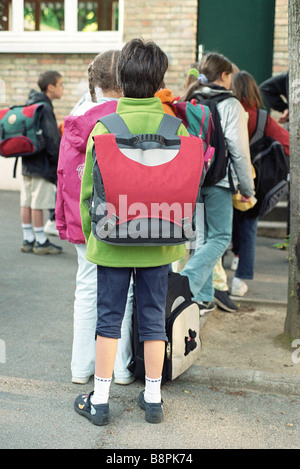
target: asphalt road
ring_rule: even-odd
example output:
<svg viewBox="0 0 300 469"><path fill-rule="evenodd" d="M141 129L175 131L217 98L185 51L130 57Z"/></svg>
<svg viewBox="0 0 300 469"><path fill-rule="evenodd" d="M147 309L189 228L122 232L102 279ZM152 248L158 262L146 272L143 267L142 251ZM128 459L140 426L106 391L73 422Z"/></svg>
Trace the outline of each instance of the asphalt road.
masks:
<svg viewBox="0 0 300 469"><path fill-rule="evenodd" d="M299 396L277 395L203 384L185 374L163 387L165 418L161 425L148 425L135 400L144 383L136 382L126 387L112 384L110 402L112 414L112 423L105 427L96 427L74 412L73 403L78 394L92 390L93 382L83 387L71 383L70 362L71 356L74 290L77 264L74 246L55 238L51 240L63 247L63 254L56 256L38 256L20 253L21 237L18 194L2 191L0 209L1 224L0 237L0 342L5 345L5 360L0 360L0 449L100 449L99 458L123 454L123 450L129 450L128 454L138 454L137 450L148 449L156 454L161 450L172 450L172 455L180 450L193 453L194 461L200 456L196 450L230 448L300 449L300 400Z"/></svg>

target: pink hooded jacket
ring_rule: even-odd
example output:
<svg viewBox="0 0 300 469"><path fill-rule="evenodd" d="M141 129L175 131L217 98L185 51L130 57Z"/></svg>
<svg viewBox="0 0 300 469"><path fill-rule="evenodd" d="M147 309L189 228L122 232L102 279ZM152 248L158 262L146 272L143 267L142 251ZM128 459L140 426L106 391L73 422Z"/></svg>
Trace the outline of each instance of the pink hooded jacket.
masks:
<svg viewBox="0 0 300 469"><path fill-rule="evenodd" d="M58 179L57 184L57 194L55 212L56 225L61 239L65 239L74 244L85 244L85 239L82 230L79 206L81 186L81 181L84 169L86 148L88 138L96 123L99 118L109 114L115 112L117 107L117 100L111 100L101 104L97 105L90 109L82 115L75 116L71 115L64 119L64 132L61 140L57 172Z"/></svg>

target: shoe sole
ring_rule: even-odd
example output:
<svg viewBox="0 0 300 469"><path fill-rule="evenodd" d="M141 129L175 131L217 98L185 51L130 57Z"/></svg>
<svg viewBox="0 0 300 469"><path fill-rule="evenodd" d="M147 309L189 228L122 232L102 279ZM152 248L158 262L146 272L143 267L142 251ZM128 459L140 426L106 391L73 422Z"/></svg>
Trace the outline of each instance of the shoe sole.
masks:
<svg viewBox="0 0 300 469"><path fill-rule="evenodd" d="M102 426L107 425L110 421L110 413L103 416L100 418L99 416L97 419L88 412L83 410L80 410L74 403L74 410L80 415L86 418L93 424L97 426Z"/></svg>
<svg viewBox="0 0 300 469"><path fill-rule="evenodd" d="M224 304L219 300L216 298L214 298L215 303L222 309L228 312L232 312L232 313L237 311L237 309L234 309L230 308Z"/></svg>
<svg viewBox="0 0 300 469"><path fill-rule="evenodd" d="M46 250L38 250L34 248L33 249L33 253L37 255L43 255L47 254L52 255L59 254L63 251L61 250L50 251L45 249Z"/></svg>
<svg viewBox="0 0 300 469"><path fill-rule="evenodd" d="M33 252L33 248L29 248L21 247L21 251L24 253L31 253Z"/></svg>
<svg viewBox="0 0 300 469"><path fill-rule="evenodd" d="M148 412L147 414L146 404L145 406L145 401L141 399L140 395L137 399L137 402L140 408L145 411L145 418L148 423L155 423L153 424L161 423L163 420L163 413L157 414L151 414Z"/></svg>

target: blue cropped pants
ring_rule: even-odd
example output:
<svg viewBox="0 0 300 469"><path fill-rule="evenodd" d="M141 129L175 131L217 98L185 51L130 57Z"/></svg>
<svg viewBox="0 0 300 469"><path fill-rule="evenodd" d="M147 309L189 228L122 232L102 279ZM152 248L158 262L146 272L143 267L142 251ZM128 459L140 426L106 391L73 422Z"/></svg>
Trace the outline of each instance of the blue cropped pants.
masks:
<svg viewBox="0 0 300 469"><path fill-rule="evenodd" d="M168 283L168 265L158 266L159 267L139 268L135 268L135 290L138 319L139 337L141 342L149 340L158 340L167 341L165 326L165 312ZM133 268L120 268L104 267L97 265L97 283L98 287L97 296L97 305L98 317L97 321L96 334L103 337L115 338L119 339L121 336L121 329L132 272Z"/></svg>
<svg viewBox="0 0 300 469"><path fill-rule="evenodd" d="M182 275L186 275L189 279L190 287L192 293L195 301L213 301L214 296L213 281L213 269L228 247L231 241L233 208L232 201L232 193L230 189L219 186L201 187L200 202L204 204L204 217L197 216L196 221L197 238L195 250L187 263L181 272ZM200 235L203 229L204 224L204 240Z"/></svg>

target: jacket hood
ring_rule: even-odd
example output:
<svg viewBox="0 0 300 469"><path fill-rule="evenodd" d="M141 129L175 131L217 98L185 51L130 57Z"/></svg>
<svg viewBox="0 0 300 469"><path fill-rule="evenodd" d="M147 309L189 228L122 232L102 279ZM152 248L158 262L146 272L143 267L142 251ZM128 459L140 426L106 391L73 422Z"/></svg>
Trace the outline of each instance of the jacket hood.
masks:
<svg viewBox="0 0 300 469"><path fill-rule="evenodd" d="M27 100L27 104L29 105L37 103L44 102L48 104L53 108L51 101L45 93L31 89Z"/></svg>
<svg viewBox="0 0 300 469"><path fill-rule="evenodd" d="M157 97L161 100L163 108L165 112L174 116L176 116L176 110L173 104L174 101L178 101L180 98L173 95L171 90L164 88L155 93L155 97Z"/></svg>
<svg viewBox="0 0 300 469"><path fill-rule="evenodd" d="M179 97L175 97L172 93L172 91L166 88L164 88L155 93L155 96L160 98L163 104L164 103L172 103L176 100L179 100Z"/></svg>
<svg viewBox="0 0 300 469"><path fill-rule="evenodd" d="M203 86L203 88L196 91L195 91L194 95L200 94L201 96L206 97L210 97L217 96L221 94L227 94L231 96L233 96L233 92L231 90L227 90L226 88L216 85L213 85L209 86Z"/></svg>

